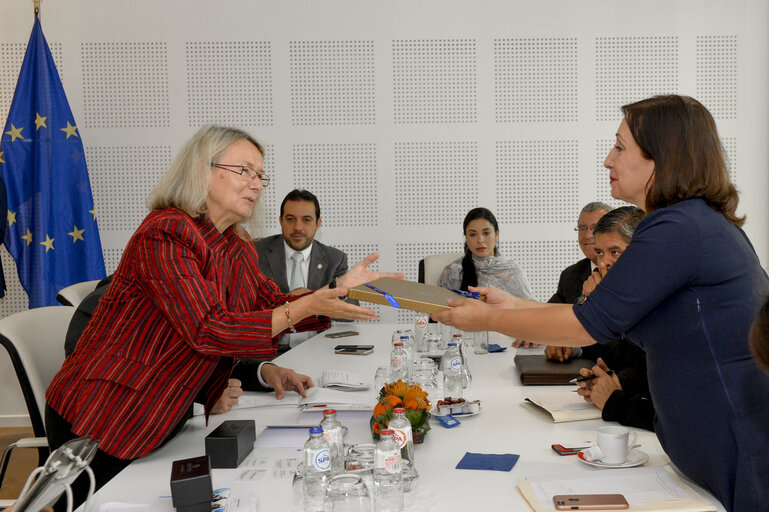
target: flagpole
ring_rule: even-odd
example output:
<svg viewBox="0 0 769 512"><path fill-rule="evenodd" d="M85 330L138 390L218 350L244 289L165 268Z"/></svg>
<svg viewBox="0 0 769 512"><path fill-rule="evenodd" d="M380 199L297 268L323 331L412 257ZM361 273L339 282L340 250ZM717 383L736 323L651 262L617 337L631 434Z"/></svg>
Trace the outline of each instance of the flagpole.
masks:
<svg viewBox="0 0 769 512"><path fill-rule="evenodd" d="M39 19L40 17L40 0L34 0L34 11L35 17Z"/></svg>

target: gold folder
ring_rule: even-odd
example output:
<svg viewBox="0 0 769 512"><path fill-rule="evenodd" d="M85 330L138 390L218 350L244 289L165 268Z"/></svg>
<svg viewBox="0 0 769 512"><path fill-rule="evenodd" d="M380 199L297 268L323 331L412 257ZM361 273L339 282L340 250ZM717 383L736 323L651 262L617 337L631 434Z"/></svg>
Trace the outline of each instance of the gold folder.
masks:
<svg viewBox="0 0 769 512"><path fill-rule="evenodd" d="M389 294L397 301L401 308L430 314L450 309L446 302L447 298L461 299L466 297L448 289L431 285L391 278L382 278L369 283L369 284ZM360 285L349 290L347 296L348 298L385 305L391 305L383 294L364 285ZM481 300L485 300L485 296L481 296Z"/></svg>

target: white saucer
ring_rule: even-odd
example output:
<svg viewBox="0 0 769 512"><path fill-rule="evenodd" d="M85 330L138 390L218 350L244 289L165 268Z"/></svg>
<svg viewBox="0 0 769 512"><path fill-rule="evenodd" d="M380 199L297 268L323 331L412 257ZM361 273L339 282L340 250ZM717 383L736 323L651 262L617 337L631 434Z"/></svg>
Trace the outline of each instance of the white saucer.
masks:
<svg viewBox="0 0 769 512"><path fill-rule="evenodd" d="M628 468L641 465L648 461L648 454L638 449L631 449L628 454L625 462L620 464L610 464L599 461L590 460L585 455L583 451L581 451L576 455L580 461L591 466L605 468Z"/></svg>

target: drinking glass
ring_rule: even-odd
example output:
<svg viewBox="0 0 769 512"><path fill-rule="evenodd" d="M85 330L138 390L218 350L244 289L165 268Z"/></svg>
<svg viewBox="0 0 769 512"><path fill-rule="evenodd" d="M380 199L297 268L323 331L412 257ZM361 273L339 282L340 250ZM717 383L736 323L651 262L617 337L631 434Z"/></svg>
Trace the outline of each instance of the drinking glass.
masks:
<svg viewBox="0 0 769 512"><path fill-rule="evenodd" d="M334 512L359 512L371 510L371 502L369 492L362 478L358 475L346 473L338 475L331 478L326 493L325 504L326 510Z"/></svg>
<svg viewBox="0 0 769 512"><path fill-rule="evenodd" d="M389 367L383 366L377 368L374 379L374 389L378 394L379 391L389 379L390 373Z"/></svg>

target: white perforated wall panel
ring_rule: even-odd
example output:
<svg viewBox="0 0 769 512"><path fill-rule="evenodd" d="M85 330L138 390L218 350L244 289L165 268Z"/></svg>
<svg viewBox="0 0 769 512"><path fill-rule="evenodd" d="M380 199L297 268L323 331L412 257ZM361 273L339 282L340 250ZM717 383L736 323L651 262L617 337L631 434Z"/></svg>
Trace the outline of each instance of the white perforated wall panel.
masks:
<svg viewBox="0 0 769 512"><path fill-rule="evenodd" d="M700 36L696 37L697 52L696 63L697 67L696 76L696 98L706 106L716 119L737 119L737 101L738 91L737 84L738 78L737 69L738 37L734 35L725 35L721 36Z"/></svg>
<svg viewBox="0 0 769 512"><path fill-rule="evenodd" d="M477 119L477 42L473 39L439 40L396 40L392 42L394 120L395 124L406 123L474 123Z"/></svg>
<svg viewBox="0 0 769 512"><path fill-rule="evenodd" d="M578 119L577 70L577 38L559 38L557 39L515 39L494 41L494 74L495 118L497 122L575 121Z"/></svg>
<svg viewBox="0 0 769 512"><path fill-rule="evenodd" d="M172 156L172 148L168 146L114 146L110 147L89 147L86 151L92 190L100 231L134 231L149 212L146 202L148 195L154 188L170 164Z"/></svg>
<svg viewBox="0 0 769 512"><path fill-rule="evenodd" d="M83 42L82 47L83 94L85 102L84 123L88 128L141 128L170 126L167 42L117 42L93 43Z"/></svg>
<svg viewBox="0 0 769 512"><path fill-rule="evenodd" d="M578 167L578 144L576 140L538 140L534 141L501 141L496 143L496 172L499 185L497 189L497 206L505 215L504 219L513 219L517 222L528 223L551 223L568 222L574 217L573 212L579 210L579 174L574 172Z"/></svg>
<svg viewBox="0 0 769 512"><path fill-rule="evenodd" d="M374 41L292 41L289 45L291 92L291 120L294 125L342 125L375 124Z"/></svg>
<svg viewBox="0 0 769 512"><path fill-rule="evenodd" d="M402 271L415 280L418 260L431 253L462 248L461 223L468 210L481 205L493 210L499 221L501 249L521 264L538 299L548 299L553 292L561 270L581 257L573 229L578 211L587 202L600 199L616 207L626 203L612 199L604 161L621 118L620 106L655 94L677 93L695 96L714 112L731 176L741 193L740 212L747 215L746 230L764 262L769 254L769 116L769 74L767 70L769 5L763 0L646 1L641 9L634 3L599 0L590 3L517 0L469 3L456 0L382 3L316 1L302 2L174 0L156 1L45 0L42 21L86 150L108 272L114 272L128 238L146 213L145 198L177 151L199 126L209 123L234 125L250 132L267 147L264 166L272 181L262 194L254 236L277 233L279 203L294 186L311 190L320 198L323 222L318 239L347 251L351 265L373 249L381 253L377 269ZM31 0L0 3L0 116L7 113L31 26ZM7 253L1 254L9 285L6 298L0 300L0 315L27 308L27 302ZM375 306L382 320L413 322L413 314Z"/></svg>
<svg viewBox="0 0 769 512"><path fill-rule="evenodd" d="M467 212L478 205L478 144L473 141L459 141L457 142L420 142L396 143L394 153L394 175L389 179L394 180L395 187L396 225L418 225L441 224L461 222Z"/></svg>
<svg viewBox="0 0 769 512"><path fill-rule="evenodd" d="M207 123L226 124L240 126L270 126L273 122L271 42L267 41L218 42L190 42L186 43L187 86L189 117L189 126L196 127Z"/></svg>
<svg viewBox="0 0 769 512"><path fill-rule="evenodd" d="M293 146L294 187L312 191L318 198L321 205L321 217L329 226L340 227L364 227L375 228L378 224L378 188L376 143L364 143L362 144L305 144Z"/></svg>
<svg viewBox="0 0 769 512"><path fill-rule="evenodd" d="M595 43L596 89L596 119L600 121L613 121L618 119L618 107L622 105L654 95L679 93L679 39L676 35L662 37L597 37Z"/></svg>

